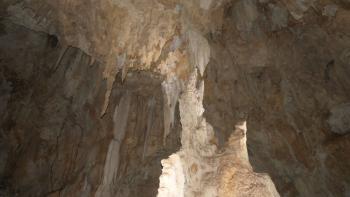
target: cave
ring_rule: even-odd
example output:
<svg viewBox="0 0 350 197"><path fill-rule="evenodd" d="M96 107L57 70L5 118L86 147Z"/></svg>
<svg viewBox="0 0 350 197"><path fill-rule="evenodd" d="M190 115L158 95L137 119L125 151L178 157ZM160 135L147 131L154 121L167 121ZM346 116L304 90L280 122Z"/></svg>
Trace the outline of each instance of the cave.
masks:
<svg viewBox="0 0 350 197"><path fill-rule="evenodd" d="M135 0L111 0L103 1L89 0L15 1L1 0L0 11L0 196L9 197L140 197L304 197L350 197L350 4L347 0Z"/></svg>

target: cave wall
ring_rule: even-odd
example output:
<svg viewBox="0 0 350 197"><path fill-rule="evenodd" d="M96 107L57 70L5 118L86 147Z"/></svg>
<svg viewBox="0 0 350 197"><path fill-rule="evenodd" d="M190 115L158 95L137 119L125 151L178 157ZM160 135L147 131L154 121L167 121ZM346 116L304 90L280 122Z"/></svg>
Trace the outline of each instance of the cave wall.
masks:
<svg viewBox="0 0 350 197"><path fill-rule="evenodd" d="M0 1L0 48L1 80L0 91L1 133L0 194L6 196L148 196L170 197L175 196L349 196L349 191L349 91L349 3L345 0L284 0L280 1L266 0L131 0L86 1L66 0L41 1L37 0L13 1Z"/></svg>
<svg viewBox="0 0 350 197"><path fill-rule="evenodd" d="M158 139L163 137L164 132L163 119L163 96L161 86L161 77L147 72L130 72L127 81L122 83L120 75L112 90L109 106L105 115L100 116L103 105L106 88L106 82L103 78L103 70L104 66L77 48L71 47L62 47L55 36L33 31L6 20L1 20L1 104L2 108L1 131L1 195L18 196L89 196L99 190L106 190L102 196L113 195L123 196L127 195L136 196L139 192L147 196L156 196L161 170L160 160L166 157L179 148L178 111L173 128L174 132L166 138L167 147ZM117 165L108 165L110 158L109 153L113 156ZM109 189L99 189L100 182L104 185ZM110 148L119 146L118 150Z"/></svg>
<svg viewBox="0 0 350 197"><path fill-rule="evenodd" d="M350 142L349 129L345 122L349 122L347 106L350 100L349 61L349 10L326 1L314 4L314 8L303 14L303 23L299 23L289 16L287 10L282 3L265 3L260 4L255 1L240 2L232 4L228 10L222 36L213 38L211 42L212 50L212 58L207 68L205 98L206 117L214 127L223 147L234 130L234 126L238 121L246 120L248 132L247 137L250 162L256 171L270 174L281 196L349 196L349 171L350 163L348 158ZM331 14L326 11L335 5L335 13Z"/></svg>

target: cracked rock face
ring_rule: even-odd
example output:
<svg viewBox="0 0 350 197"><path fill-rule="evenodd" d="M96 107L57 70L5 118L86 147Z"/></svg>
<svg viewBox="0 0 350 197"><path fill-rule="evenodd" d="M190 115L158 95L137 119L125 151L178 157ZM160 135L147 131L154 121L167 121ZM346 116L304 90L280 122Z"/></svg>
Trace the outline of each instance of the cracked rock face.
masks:
<svg viewBox="0 0 350 197"><path fill-rule="evenodd" d="M114 196L203 197L264 196L350 196L350 190L350 125L350 78L350 38L350 7L348 1L314 0L126 0L95 1L91 0L14 1L2 0L0 7L0 196L83 196L110 197Z"/></svg>

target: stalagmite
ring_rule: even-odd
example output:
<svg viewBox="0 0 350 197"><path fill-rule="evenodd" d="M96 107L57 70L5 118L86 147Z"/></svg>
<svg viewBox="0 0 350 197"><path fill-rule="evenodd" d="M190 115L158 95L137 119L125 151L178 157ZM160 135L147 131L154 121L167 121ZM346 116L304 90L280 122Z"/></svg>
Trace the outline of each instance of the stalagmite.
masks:
<svg viewBox="0 0 350 197"><path fill-rule="evenodd" d="M163 168L162 170L162 174L159 179L160 179L160 182L157 197L182 197L186 194L184 194L185 179L184 174L184 170L182 166L181 158L178 154L174 154L170 156L167 160L162 160L162 164Z"/></svg>

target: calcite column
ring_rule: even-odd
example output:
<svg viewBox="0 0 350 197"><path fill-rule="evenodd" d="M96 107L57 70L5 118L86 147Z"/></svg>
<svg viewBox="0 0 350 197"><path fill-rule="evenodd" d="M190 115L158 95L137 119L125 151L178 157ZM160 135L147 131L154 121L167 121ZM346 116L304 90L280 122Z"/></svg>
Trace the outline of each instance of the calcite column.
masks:
<svg viewBox="0 0 350 197"><path fill-rule="evenodd" d="M163 168L158 191L158 197L186 197L199 196L203 197L224 196L263 196L279 196L271 179L266 175L254 173L249 163L246 145L246 128L245 124L237 126L236 130L230 141L227 144L227 151L223 150L220 154L217 148L215 135L212 127L203 116L204 110L203 106L204 84L202 77L209 61L210 53L210 48L206 39L200 34L194 31L188 32L190 61L194 68L187 81L183 83L186 85L179 99L180 116L182 127L181 141L182 145L181 150L162 161Z"/></svg>
<svg viewBox="0 0 350 197"><path fill-rule="evenodd" d="M167 159L162 161L163 168L163 172L160 179L159 197L180 196L214 196L217 192L211 178L214 178L216 167L215 161L213 158L216 152L217 148L215 144L215 137L212 127L208 124L203 116L204 110L203 106L204 82L201 78L209 61L210 53L210 47L206 39L199 32L192 30L187 31L189 59L193 68L189 78L184 83L184 89L179 99L180 115L182 127L181 141L182 145L181 150L171 156Z"/></svg>

